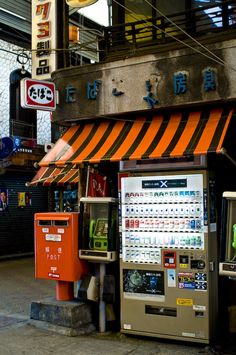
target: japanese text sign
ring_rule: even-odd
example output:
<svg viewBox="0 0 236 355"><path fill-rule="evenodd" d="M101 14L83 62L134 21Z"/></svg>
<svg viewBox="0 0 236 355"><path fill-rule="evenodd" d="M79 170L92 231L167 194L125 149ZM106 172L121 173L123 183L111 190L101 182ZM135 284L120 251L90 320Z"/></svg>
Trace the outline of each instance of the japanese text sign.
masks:
<svg viewBox="0 0 236 355"><path fill-rule="evenodd" d="M32 0L32 68L32 78L43 80L51 78L51 72L57 69L57 55L56 49L57 45L56 26L56 22L57 0Z"/></svg>
<svg viewBox="0 0 236 355"><path fill-rule="evenodd" d="M21 106L24 108L30 108L42 110L52 111L56 109L56 95L55 84L51 82L28 79L21 79Z"/></svg>

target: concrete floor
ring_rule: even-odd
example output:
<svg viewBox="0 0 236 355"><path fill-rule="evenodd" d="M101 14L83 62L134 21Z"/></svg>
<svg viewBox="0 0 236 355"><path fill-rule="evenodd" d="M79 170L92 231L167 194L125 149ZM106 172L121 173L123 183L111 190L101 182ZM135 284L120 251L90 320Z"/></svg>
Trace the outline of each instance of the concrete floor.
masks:
<svg viewBox="0 0 236 355"><path fill-rule="evenodd" d="M40 300L47 297L51 297L55 295L55 285L54 281L40 280L34 278L34 262L33 258L25 258L23 259L0 261L0 355L17 354L41 354L45 355L50 354L107 355L153 355L157 354L162 355L174 354L179 355L212 354L236 354L230 350L224 350L218 351L215 349L201 345L173 342L147 338L126 336L119 333L113 333L101 335L97 332L87 336L69 337L32 326L29 322L30 307L31 301Z"/></svg>

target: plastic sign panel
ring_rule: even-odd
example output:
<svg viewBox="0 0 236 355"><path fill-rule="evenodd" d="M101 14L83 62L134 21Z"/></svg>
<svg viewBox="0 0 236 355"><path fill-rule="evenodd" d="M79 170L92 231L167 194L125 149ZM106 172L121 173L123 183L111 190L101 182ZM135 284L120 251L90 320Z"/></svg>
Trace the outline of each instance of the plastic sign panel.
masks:
<svg viewBox="0 0 236 355"><path fill-rule="evenodd" d="M43 80L47 80L51 78L51 73L57 69L57 51L56 53L57 43L57 0L32 0L32 78Z"/></svg>
<svg viewBox="0 0 236 355"><path fill-rule="evenodd" d="M88 6L93 4L97 2L99 0L66 0L66 3L71 7L78 7L80 8Z"/></svg>
<svg viewBox="0 0 236 355"><path fill-rule="evenodd" d="M55 84L51 82L35 80L26 78L21 80L21 106L24 108L38 109L41 110L52 111L56 109L56 95Z"/></svg>

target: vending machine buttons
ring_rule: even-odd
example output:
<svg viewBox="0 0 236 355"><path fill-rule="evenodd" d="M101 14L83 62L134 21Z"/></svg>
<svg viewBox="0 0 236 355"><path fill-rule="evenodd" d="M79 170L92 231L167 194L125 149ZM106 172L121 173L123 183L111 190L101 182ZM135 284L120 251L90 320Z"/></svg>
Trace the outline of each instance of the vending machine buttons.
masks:
<svg viewBox="0 0 236 355"><path fill-rule="evenodd" d="M189 264L189 256L187 255L180 255L179 258L179 264L180 268L187 268Z"/></svg>
<svg viewBox="0 0 236 355"><path fill-rule="evenodd" d="M197 269L201 270L205 268L205 261L203 260L191 260L191 269Z"/></svg>
<svg viewBox="0 0 236 355"><path fill-rule="evenodd" d="M176 252L174 251L164 250L163 253L163 257L164 267L167 268L176 268Z"/></svg>

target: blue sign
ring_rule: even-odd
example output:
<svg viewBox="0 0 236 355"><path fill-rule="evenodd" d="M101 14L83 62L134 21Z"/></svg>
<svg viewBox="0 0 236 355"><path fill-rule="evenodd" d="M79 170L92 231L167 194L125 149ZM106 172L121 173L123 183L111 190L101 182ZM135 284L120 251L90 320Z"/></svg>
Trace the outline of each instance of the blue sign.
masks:
<svg viewBox="0 0 236 355"><path fill-rule="evenodd" d="M14 149L14 143L12 139L13 138L7 137L3 137L5 138L0 139L0 159L4 159L9 157L12 153Z"/></svg>

